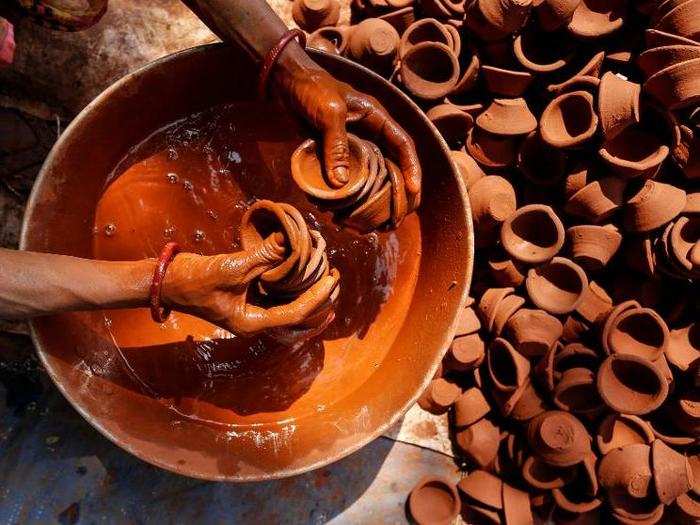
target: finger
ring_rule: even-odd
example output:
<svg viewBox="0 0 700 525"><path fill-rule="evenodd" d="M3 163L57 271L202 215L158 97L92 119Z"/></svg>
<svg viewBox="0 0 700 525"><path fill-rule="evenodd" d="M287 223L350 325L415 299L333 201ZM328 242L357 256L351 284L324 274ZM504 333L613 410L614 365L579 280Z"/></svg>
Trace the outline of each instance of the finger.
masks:
<svg viewBox="0 0 700 525"><path fill-rule="evenodd" d="M380 139L386 147L391 158L395 159L401 169L403 175L411 209L415 209L420 201L422 174L420 164L413 141L398 123L390 116L379 102L370 99L370 108L358 123Z"/></svg>
<svg viewBox="0 0 700 525"><path fill-rule="evenodd" d="M349 181L349 150L347 133L345 125L346 117L346 110L338 104L332 104L326 112L322 126L324 157L324 163L329 182L331 186L337 188L341 187Z"/></svg>
<svg viewBox="0 0 700 525"><path fill-rule="evenodd" d="M284 234L277 232L272 234L251 250L243 254L241 259L237 260L235 265L232 259L228 259L231 263L229 266L230 273L235 273L236 282L243 283L247 283L258 277L263 273L275 267L284 260L287 249Z"/></svg>
<svg viewBox="0 0 700 525"><path fill-rule="evenodd" d="M279 328L273 329L268 333L274 340L287 346L291 346L302 343L319 335L330 325L335 318L335 313L331 310L321 323L317 326L309 328Z"/></svg>

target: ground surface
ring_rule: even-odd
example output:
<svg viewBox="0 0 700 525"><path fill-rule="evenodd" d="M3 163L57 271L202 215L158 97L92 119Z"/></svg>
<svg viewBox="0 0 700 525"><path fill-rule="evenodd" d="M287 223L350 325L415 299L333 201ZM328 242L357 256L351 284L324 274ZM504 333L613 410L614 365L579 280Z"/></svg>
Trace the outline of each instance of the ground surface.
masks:
<svg viewBox="0 0 700 525"><path fill-rule="evenodd" d="M167 473L138 460L103 438L67 404L37 363L25 324L0 322L0 523L190 522L325 523L405 523L404 502L410 487L425 474L439 472L448 476L458 476L449 452L445 420L429 417L415 407L400 426L352 456L329 467L288 480L242 485L202 482ZM215 39L177 0L150 0L146 2L110 0L110 11L97 26L81 33L52 33L25 22L17 27L18 50L13 67L0 72L0 247L16 248L25 203L43 159L70 119L115 79L141 65L166 54ZM277 12L291 25L291 1L269 0ZM349 16L346 4L342 17Z"/></svg>

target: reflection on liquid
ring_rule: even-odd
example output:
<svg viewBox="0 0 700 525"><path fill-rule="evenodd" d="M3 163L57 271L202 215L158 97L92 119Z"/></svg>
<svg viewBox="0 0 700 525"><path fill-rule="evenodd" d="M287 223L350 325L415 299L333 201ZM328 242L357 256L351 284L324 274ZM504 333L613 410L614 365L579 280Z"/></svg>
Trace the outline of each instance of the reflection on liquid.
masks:
<svg viewBox="0 0 700 525"><path fill-rule="evenodd" d="M93 233L95 258L125 260L157 256L165 242L175 240L184 250L207 254L238 250L237 228L243 212L257 197L288 202L298 207L309 223L326 237L330 263L341 271L341 292L334 322L320 339L289 349L265 337L239 338L202 320L174 312L162 326L152 322L146 309L105 312L105 321L126 369L147 393L192 418L224 424L242 424L272 421L311 413L361 387L388 350L405 315L412 294L419 261L420 240L417 219L412 215L398 231L361 236L332 224L330 214L317 210L294 185L289 172L289 156L306 134L297 123L264 105L253 103L215 109L179 122L145 140L120 164L97 205Z"/></svg>

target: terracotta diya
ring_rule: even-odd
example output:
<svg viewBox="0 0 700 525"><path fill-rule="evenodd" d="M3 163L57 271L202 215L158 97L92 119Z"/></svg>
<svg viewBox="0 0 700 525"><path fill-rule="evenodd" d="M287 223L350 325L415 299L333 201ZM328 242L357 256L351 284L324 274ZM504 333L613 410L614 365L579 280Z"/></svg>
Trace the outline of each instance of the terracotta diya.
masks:
<svg viewBox="0 0 700 525"><path fill-rule="evenodd" d="M442 478L434 477L425 477L417 484L411 492L408 505L412 518L420 525L449 525L459 515L461 508L461 501L455 485Z"/></svg>

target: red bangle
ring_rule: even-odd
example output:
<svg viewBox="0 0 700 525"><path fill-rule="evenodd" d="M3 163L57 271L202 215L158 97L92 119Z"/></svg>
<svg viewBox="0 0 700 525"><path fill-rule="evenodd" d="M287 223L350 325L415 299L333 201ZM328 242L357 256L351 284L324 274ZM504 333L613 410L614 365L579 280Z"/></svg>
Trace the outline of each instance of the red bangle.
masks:
<svg viewBox="0 0 700 525"><path fill-rule="evenodd" d="M162 323L166 320L170 313L171 309L167 307L161 307L161 293L162 283L164 279L167 268L174 258L180 251L180 246L175 242L170 242L164 246L158 259L150 289L150 308L152 319L158 323Z"/></svg>
<svg viewBox="0 0 700 525"><path fill-rule="evenodd" d="M306 46L306 34L301 29L291 29L284 33L276 45L270 49L264 59L261 69L258 84L258 94L261 99L265 98L267 91L267 85L272 68L288 43L295 38L298 38L300 44L304 49Z"/></svg>

